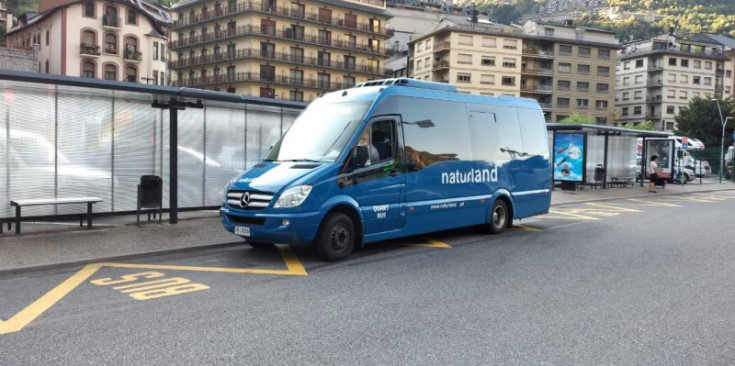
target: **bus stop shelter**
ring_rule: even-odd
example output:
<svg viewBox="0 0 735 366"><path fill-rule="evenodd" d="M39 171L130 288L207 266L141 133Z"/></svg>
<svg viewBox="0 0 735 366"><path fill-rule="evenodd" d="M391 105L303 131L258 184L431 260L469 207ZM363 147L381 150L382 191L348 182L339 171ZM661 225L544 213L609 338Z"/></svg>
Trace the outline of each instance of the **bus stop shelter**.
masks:
<svg viewBox="0 0 735 366"><path fill-rule="evenodd" d="M218 208L222 203L226 183L235 176L258 162L291 124L308 103L242 95L206 90L4 70L0 70L0 156L0 200L7 202L19 199L57 199L70 196L95 196L103 200L95 206L95 214L127 214L138 212L136 185L147 175L163 177L160 207L169 212L169 222L176 223L178 209ZM77 213L74 207L52 205L28 208L28 215L33 218L56 217ZM0 204L0 221L13 215L10 206Z"/></svg>
<svg viewBox="0 0 735 366"><path fill-rule="evenodd" d="M548 123L547 128L549 133L551 157L553 164L552 181L562 181L562 185L571 186L564 183L573 183L573 187L580 185L590 185L596 187L607 188L612 184L623 182L634 182L637 176L641 177L640 183L642 187L645 174L645 165L641 157L645 155L646 138L667 138L673 134L668 132L650 131L615 127L603 125L552 123Z"/></svg>

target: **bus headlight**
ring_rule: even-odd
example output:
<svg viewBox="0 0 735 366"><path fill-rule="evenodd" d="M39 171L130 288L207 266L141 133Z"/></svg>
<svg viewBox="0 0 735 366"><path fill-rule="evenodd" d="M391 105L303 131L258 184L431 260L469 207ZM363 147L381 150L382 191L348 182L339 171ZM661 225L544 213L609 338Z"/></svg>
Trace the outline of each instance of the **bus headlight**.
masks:
<svg viewBox="0 0 735 366"><path fill-rule="evenodd" d="M308 185L301 185L290 188L283 192L276 203L275 202L274 208L284 208L300 206L308 196L311 191L312 186Z"/></svg>

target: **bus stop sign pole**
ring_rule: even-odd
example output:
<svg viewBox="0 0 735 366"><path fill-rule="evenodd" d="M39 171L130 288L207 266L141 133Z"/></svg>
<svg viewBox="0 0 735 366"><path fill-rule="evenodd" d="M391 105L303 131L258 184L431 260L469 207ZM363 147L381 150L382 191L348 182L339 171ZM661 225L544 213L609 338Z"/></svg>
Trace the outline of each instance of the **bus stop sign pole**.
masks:
<svg viewBox="0 0 735 366"><path fill-rule="evenodd" d="M178 131L178 110L183 110L187 107L194 108L204 108L200 100L195 103L191 102L184 102L178 101L172 98L169 102L160 102L156 100L152 103L152 107L157 108L168 108L170 113L169 116L170 120L169 133L170 138L169 149L169 167L170 171L169 184L169 196L170 200L169 207L169 222L175 225L178 221Z"/></svg>

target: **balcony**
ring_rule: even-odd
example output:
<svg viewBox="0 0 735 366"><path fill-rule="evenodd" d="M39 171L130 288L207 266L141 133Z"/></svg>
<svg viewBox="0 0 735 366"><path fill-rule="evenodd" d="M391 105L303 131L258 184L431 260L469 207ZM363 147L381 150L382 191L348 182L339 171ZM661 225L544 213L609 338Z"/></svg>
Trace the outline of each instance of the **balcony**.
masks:
<svg viewBox="0 0 735 366"><path fill-rule="evenodd" d="M81 44L80 49L80 55L93 56L100 56L101 54L99 50L101 48L97 45L91 45Z"/></svg>
<svg viewBox="0 0 735 366"><path fill-rule="evenodd" d="M322 60L317 57L306 57L302 55L293 55L289 53L282 53L270 51L263 51L258 48L242 48L235 51L170 61L170 67L172 70L188 67L202 66L208 64L248 59L257 59L261 60L282 62L301 66L306 65L316 67L333 69L338 71L353 72L364 74L371 76L384 77L390 75L390 70L363 65L357 65L353 62L346 63L341 61Z"/></svg>
<svg viewBox="0 0 735 366"><path fill-rule="evenodd" d="M662 80L649 80L647 83L647 87L650 88L658 88L663 87L663 83Z"/></svg>
<svg viewBox="0 0 735 366"><path fill-rule="evenodd" d="M549 68L537 67L533 67L529 68L523 68L522 70L522 74L536 75L549 76L553 76L553 69Z"/></svg>
<svg viewBox="0 0 735 366"><path fill-rule="evenodd" d="M522 56L534 57L543 58L548 58L552 59L554 58L554 54L553 50L542 50L534 48L523 48L522 51Z"/></svg>
<svg viewBox="0 0 735 366"><path fill-rule="evenodd" d="M441 52L450 50L451 46L451 43L447 41L445 42L435 43L433 46L434 52Z"/></svg>
<svg viewBox="0 0 735 366"><path fill-rule="evenodd" d="M661 95L657 95L655 96L646 98L646 103L650 104L661 103L662 101L662 97Z"/></svg>
<svg viewBox="0 0 735 366"><path fill-rule="evenodd" d="M124 60L139 62L142 60L142 53L137 51L125 51L123 57Z"/></svg>
<svg viewBox="0 0 735 366"><path fill-rule="evenodd" d="M662 71L663 69L663 65L661 64L650 64L648 67L648 71L651 72Z"/></svg>
<svg viewBox="0 0 735 366"><path fill-rule="evenodd" d="M102 20L102 24L104 28L115 29L120 29L122 26L121 18L111 18L106 15L103 15Z"/></svg>
<svg viewBox="0 0 735 366"><path fill-rule="evenodd" d="M448 61L440 61L435 63L434 63L432 71L438 71L451 68Z"/></svg>
<svg viewBox="0 0 735 366"><path fill-rule="evenodd" d="M539 104L540 108L544 111L550 111L552 108L552 104L547 102L546 103L542 102L539 102Z"/></svg>
<svg viewBox="0 0 735 366"><path fill-rule="evenodd" d="M372 48L367 42L360 43L310 35L293 34L295 33L291 31L277 30L272 28L256 26L249 24L216 32L214 31L202 35L180 39L171 43L173 49L179 49L185 47L192 46L219 41L241 36L252 35L271 37L277 39L286 39L311 45L317 44L334 48L380 55L385 56L389 56L393 55L394 51L393 47L381 49Z"/></svg>
<svg viewBox="0 0 735 366"><path fill-rule="evenodd" d="M649 120L660 119L662 116L660 112L649 112L647 113L646 114L646 119Z"/></svg>
<svg viewBox="0 0 735 366"><path fill-rule="evenodd" d="M716 76L724 76L725 72L724 69L716 69Z"/></svg>
<svg viewBox="0 0 735 366"><path fill-rule="evenodd" d="M261 74L254 72L241 72L229 75L220 75L178 80L172 81L171 85L177 87L204 87L213 85L217 85L246 82L256 82L271 85L277 85L291 87L298 87L327 90L337 90L353 86L344 84L339 82L329 82L325 80L314 79L294 78L283 76L277 76L270 74Z"/></svg>
<svg viewBox="0 0 735 366"><path fill-rule="evenodd" d="M552 94L552 89L553 89L551 85L525 85L521 87L521 91L527 93L548 94Z"/></svg>
<svg viewBox="0 0 735 366"><path fill-rule="evenodd" d="M235 14L247 12L253 12L277 15L287 18L302 21L306 21L319 24L325 24L346 29L356 30L390 37L394 35L394 30L383 27L376 28L370 23L344 22L343 20L332 17L321 17L316 13L307 14L302 11L290 9L290 6L284 6L270 7L266 4L255 1L243 1L234 6L226 6L212 11L191 13L173 22L173 29L176 30L181 28L216 19L224 18L228 18ZM365 1L382 1L380 0L362 0Z"/></svg>

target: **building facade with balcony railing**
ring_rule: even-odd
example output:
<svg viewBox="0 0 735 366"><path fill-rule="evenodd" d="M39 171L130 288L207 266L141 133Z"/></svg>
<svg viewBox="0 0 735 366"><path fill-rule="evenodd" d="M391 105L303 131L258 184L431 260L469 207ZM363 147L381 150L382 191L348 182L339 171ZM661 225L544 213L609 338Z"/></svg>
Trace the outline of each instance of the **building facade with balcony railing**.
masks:
<svg viewBox="0 0 735 366"><path fill-rule="evenodd" d="M532 98L538 101L548 122L557 122L575 113L586 115L600 124L610 124L613 120L615 60L616 51L619 47L613 33L589 30L590 33L601 33L589 41L582 39L563 37L564 32L558 32L560 37L530 34L513 27L468 22L446 21L444 27L410 43L412 77L455 84L461 92L493 96L510 95Z"/></svg>
<svg viewBox="0 0 735 366"><path fill-rule="evenodd" d="M723 97L723 89L724 67L728 61L723 46L710 43L685 39L670 35L664 35L643 41L627 44L619 52L619 61L617 66L616 93L615 109L618 116L617 121L621 124L630 123L634 125L648 120L653 122L655 128L659 130L672 131L676 129L675 117L682 109L687 108L691 99L698 97L702 98Z"/></svg>
<svg viewBox="0 0 735 366"><path fill-rule="evenodd" d="M25 17L7 35L8 47L26 49L36 44L39 49L39 72L44 73L122 81L167 85L167 39L165 35L172 21L166 9L148 3L131 0L123 1L80 0L66 3L63 7L53 7L46 3L41 4L38 16L29 19Z"/></svg>
<svg viewBox="0 0 735 366"><path fill-rule="evenodd" d="M172 52L171 71L172 85L224 91L247 95L302 101L311 101L324 92L350 87L357 83L386 77L385 60L394 52L385 42L392 32L385 26L391 15L385 11L385 2L375 0L349 1L332 1L312 0L295 3L276 0L245 1L241 0L215 1L204 0L175 4L172 10L174 19L170 45Z"/></svg>

